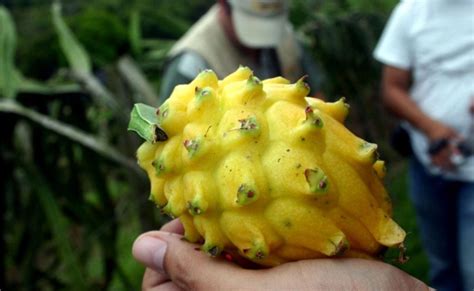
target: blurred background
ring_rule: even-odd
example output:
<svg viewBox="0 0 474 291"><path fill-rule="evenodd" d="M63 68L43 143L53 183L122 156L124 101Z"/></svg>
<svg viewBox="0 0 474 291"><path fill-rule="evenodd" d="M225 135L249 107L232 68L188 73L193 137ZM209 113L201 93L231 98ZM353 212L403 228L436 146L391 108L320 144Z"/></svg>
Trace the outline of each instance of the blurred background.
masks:
<svg viewBox="0 0 474 291"><path fill-rule="evenodd" d="M102 290L138 290L144 269L131 257L131 245L140 232L158 228L167 220L148 200L149 186L146 176L135 164L135 151L141 142L136 135L127 131L128 116L133 103L142 102L157 106L160 79L168 49L213 4L214 0L172 1L144 0L68 0L61 3L50 0L1 0L0 7L0 149L1 220L2 238L0 244L1 267L0 290L54 290L59 289ZM389 15L398 0L292 0L291 21L324 73L323 92L329 101L345 96L352 107L347 126L366 140L378 143L381 155L388 163L387 187L393 198L395 218L407 232L408 263L401 265L396 262L398 252L388 252L386 260L422 280L427 280L427 263L420 244L413 210L406 193L406 165L404 159L392 150L389 144L389 134L396 121L388 117L381 105L379 94L380 65L373 60L372 51Z"/></svg>

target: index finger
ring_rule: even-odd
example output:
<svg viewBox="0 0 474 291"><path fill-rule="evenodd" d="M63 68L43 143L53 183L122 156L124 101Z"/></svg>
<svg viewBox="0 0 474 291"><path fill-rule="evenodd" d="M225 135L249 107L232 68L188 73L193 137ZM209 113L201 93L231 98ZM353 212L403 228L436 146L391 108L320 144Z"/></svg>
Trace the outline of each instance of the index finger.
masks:
<svg viewBox="0 0 474 291"><path fill-rule="evenodd" d="M184 228L182 224L179 219L174 219L167 223L162 226L160 230L163 231L179 234L184 234Z"/></svg>

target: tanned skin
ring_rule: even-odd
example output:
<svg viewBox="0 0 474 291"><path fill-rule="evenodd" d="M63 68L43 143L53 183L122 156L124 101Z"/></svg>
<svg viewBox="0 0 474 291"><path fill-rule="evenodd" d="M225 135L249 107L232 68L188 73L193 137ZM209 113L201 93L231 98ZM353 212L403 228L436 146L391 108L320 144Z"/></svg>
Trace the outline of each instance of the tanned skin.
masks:
<svg viewBox="0 0 474 291"><path fill-rule="evenodd" d="M461 139L460 135L452 128L438 121L433 119L420 110L420 109L410 96L409 92L412 82L412 74L410 70L405 70L390 66L384 66L383 70L382 87L382 91L383 101L386 108L399 118L407 121L427 136L431 142L442 139L446 139L452 141ZM437 166L447 170L451 170L455 168L450 159L451 155L459 151L455 145L450 144L436 154L431 156L432 163Z"/></svg>

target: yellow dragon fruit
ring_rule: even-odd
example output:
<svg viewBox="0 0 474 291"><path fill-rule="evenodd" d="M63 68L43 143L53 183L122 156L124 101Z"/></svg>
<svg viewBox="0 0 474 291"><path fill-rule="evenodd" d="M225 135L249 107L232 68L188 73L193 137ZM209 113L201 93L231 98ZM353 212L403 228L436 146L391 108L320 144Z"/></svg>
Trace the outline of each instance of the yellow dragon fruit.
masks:
<svg viewBox="0 0 474 291"><path fill-rule="evenodd" d="M147 173L151 183L151 199L166 213L173 217L179 217L185 229L185 238L191 242L203 242L202 249L213 257L224 251L240 255L263 266L274 266L288 261L325 257L376 257L386 247L401 246L406 234L391 218L391 202L382 182L385 170L383 161L378 159L377 145L358 138L342 125L349 109L343 98L331 104L307 96L309 89L303 78L293 84L281 77L260 81L248 67L241 67L221 81L212 70L203 71L189 84L177 86L167 101L157 109L143 104L135 104L129 128L147 140L137 151L138 163Z"/></svg>

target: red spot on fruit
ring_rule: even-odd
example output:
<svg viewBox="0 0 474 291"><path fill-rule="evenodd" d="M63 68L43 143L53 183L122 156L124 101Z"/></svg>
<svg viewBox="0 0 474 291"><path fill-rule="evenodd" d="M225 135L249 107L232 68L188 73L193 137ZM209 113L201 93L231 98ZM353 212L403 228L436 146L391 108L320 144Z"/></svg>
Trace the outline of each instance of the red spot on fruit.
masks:
<svg viewBox="0 0 474 291"><path fill-rule="evenodd" d="M231 254L227 253L223 255L225 256L224 257L227 261L232 262L233 260L233 256Z"/></svg>

